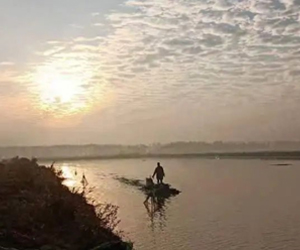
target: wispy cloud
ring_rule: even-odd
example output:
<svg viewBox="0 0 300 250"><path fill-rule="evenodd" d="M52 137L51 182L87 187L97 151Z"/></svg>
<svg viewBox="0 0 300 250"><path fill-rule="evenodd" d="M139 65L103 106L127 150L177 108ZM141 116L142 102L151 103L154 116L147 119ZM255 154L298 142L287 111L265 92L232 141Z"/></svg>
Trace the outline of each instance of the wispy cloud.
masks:
<svg viewBox="0 0 300 250"><path fill-rule="evenodd" d="M112 28L111 33L106 39L99 51L111 67L107 67L108 74L120 79L120 85L135 82L137 87L145 80L154 82L146 88L150 91L152 87L160 94L166 98L179 94L186 85L194 85L193 95L199 95L199 100L203 100L203 91L210 86L219 86L214 90L205 91L205 96L215 101L219 98L219 93L228 93L222 97L225 102L236 102L236 93L241 91L245 94L243 98L244 102L248 102L247 95L252 99L254 90L257 102L273 101L271 95L263 95L267 92L271 93L276 85L279 91L284 91L287 85L296 85L297 81L293 73L298 71L300 33L298 13L300 6L291 1L200 1L127 1L127 5L133 10L125 13L112 13L107 18ZM166 90L162 93L158 92L161 86ZM175 76L180 68L180 77ZM231 88L231 95L227 92Z"/></svg>
<svg viewBox="0 0 300 250"><path fill-rule="evenodd" d="M15 65L15 63L6 61L4 62L0 62L0 66L11 66Z"/></svg>

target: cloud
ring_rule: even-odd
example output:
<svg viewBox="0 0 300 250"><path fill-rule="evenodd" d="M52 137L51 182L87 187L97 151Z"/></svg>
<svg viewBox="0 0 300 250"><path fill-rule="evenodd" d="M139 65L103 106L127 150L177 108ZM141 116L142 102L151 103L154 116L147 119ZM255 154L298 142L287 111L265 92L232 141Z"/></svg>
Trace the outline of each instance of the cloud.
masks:
<svg viewBox="0 0 300 250"><path fill-rule="evenodd" d="M93 25L97 27L103 27L106 26L102 23L94 23Z"/></svg>
<svg viewBox="0 0 300 250"><path fill-rule="evenodd" d="M12 62L4 61L6 62L0 62L0 66L13 66L16 64Z"/></svg>
<svg viewBox="0 0 300 250"><path fill-rule="evenodd" d="M167 102L174 96L179 97L190 84L193 92L181 97L182 101L190 104L190 100L196 100L193 105L197 106L197 101L206 102L213 107L221 96L223 104L230 105L242 101L245 105L250 101L257 105L277 102L272 94L273 90L279 93L286 91L283 82L287 82L292 86L299 84L295 78L300 58L297 52L300 44L299 21L297 12L299 8L296 2L290 1L189 1L163 1L128 1L127 6L134 8L133 12L109 14L108 19L112 27L111 34L106 39L105 46L106 52L105 59L112 63L108 73L119 77L119 89L122 85L125 92L139 94L153 90ZM140 86L143 79L153 83L142 87L143 91L138 90L133 86ZM237 89L243 90L243 99L237 98ZM121 65L127 65L120 75L118 68ZM126 71L135 73L135 76L126 77ZM156 96L151 96L154 107ZM181 84L183 78L185 83Z"/></svg>
<svg viewBox="0 0 300 250"><path fill-rule="evenodd" d="M196 120L206 119L221 123L223 118L212 115L217 111L235 110L237 115L241 115L244 106L246 111L264 108L275 109L284 103L297 105L300 88L298 83L300 56L300 28L299 17L300 7L297 1L287 0L249 0L245 1L231 0L180 0L174 1L164 0L130 1L125 1L123 7L107 14L105 20L97 20L100 16L99 12L89 13L92 23L84 27L78 23L83 31L68 41L56 39L50 40L39 54L42 62L28 69L27 82L33 79L33 75L42 68L51 65L61 74L69 75L84 76L83 89L99 94L101 99L95 94L91 97L79 96L98 107L102 106L103 119L113 119L116 124L145 122L152 118L158 123L162 119L180 118L180 113L194 112ZM197 131L197 125L192 123L192 130ZM236 111L238 106L242 111ZM211 129L209 125L205 129Z"/></svg>

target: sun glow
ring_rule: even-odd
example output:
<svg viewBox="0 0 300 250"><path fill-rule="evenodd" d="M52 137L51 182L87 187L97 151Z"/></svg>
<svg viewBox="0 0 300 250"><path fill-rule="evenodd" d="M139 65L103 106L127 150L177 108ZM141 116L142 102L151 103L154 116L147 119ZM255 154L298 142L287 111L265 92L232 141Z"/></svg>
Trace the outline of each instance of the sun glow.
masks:
<svg viewBox="0 0 300 250"><path fill-rule="evenodd" d="M41 97L42 101L49 104L62 103L62 104L67 103L73 102L78 96L79 95L84 92L84 91L81 86L82 85L80 81L74 77L63 76L58 74L59 75L53 76L49 76L49 78L47 79L43 79L40 84L41 84Z"/></svg>
<svg viewBox="0 0 300 250"><path fill-rule="evenodd" d="M61 116L65 116L83 113L91 108L92 103L95 94L95 90L89 86L92 78L92 71L84 63L76 61L58 61L60 62L55 62L39 67L34 77L35 87L38 99L40 109L49 113L56 117Z"/></svg>

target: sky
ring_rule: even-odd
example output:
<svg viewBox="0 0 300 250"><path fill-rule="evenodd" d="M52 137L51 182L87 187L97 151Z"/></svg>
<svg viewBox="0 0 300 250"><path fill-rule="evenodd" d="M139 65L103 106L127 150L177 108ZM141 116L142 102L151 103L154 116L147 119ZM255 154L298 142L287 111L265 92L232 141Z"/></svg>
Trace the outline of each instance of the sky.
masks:
<svg viewBox="0 0 300 250"><path fill-rule="evenodd" d="M103 144L129 144L180 141L257 141L300 140L300 23L300 0L294 0L120 0L47 0L0 0L0 113L0 145L39 145L96 143Z"/></svg>

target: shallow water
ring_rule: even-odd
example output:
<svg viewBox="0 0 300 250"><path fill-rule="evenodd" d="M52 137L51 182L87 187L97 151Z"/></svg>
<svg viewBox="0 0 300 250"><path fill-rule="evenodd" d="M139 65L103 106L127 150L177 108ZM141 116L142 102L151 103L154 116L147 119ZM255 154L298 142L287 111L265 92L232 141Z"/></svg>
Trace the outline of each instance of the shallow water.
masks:
<svg viewBox="0 0 300 250"><path fill-rule="evenodd" d="M266 250L293 249L299 249L300 243L300 162L295 161L289 166L276 166L274 161L246 160L215 160L193 159L165 159L160 160L166 171L166 181L183 192L179 195L166 202L164 207L153 214L149 205L149 212L143 204L145 198L143 194L133 187L125 185L115 180L114 176L143 179L151 174L156 164L155 160L135 160L80 161L60 163L64 173L70 179L65 183L70 186L79 185L81 175L85 173L90 186L96 187L91 195L100 202L110 202L120 207L119 214L121 221L120 227L135 244L136 249L148 250L159 249L174 250L193 249L225 250L236 249L253 250L262 249ZM78 174L73 174L76 169Z"/></svg>

